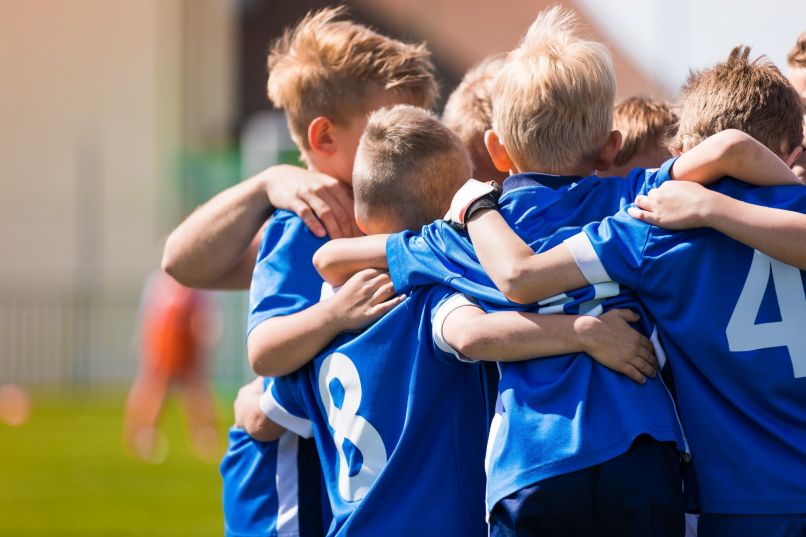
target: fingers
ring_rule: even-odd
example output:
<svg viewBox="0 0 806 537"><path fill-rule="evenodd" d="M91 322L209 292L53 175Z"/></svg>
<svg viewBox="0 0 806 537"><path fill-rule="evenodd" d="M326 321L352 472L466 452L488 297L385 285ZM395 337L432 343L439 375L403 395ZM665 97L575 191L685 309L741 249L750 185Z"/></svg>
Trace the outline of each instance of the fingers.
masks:
<svg viewBox="0 0 806 537"><path fill-rule="evenodd" d="M654 225L659 225L660 220L655 213L650 212L633 207L629 207L627 211L630 216L638 220Z"/></svg>
<svg viewBox="0 0 806 537"><path fill-rule="evenodd" d="M394 297L389 300L376 305L369 309L368 314L374 320L376 320L383 316L400 304L406 299L406 295L402 294Z"/></svg>
<svg viewBox="0 0 806 537"><path fill-rule="evenodd" d="M325 237L326 231L319 220L315 216L313 211L305 202L298 200L292 204L291 210L300 217L313 234L320 238Z"/></svg>
<svg viewBox="0 0 806 537"><path fill-rule="evenodd" d="M636 359L630 364L634 367L641 373L645 376L654 378L656 375L656 369L652 363L652 357L647 353L636 355Z"/></svg>
<svg viewBox="0 0 806 537"><path fill-rule="evenodd" d="M640 315L632 310L628 309L614 309L604 315L611 316L617 316L624 320L625 322L630 323L635 323L640 321Z"/></svg>
<svg viewBox="0 0 806 537"><path fill-rule="evenodd" d="M350 226L346 223L342 224L347 217L344 216L342 207L330 193L328 190L322 190L316 193L312 190L308 190L300 194L302 201L308 205L313 211L316 217L323 225L331 239L348 237Z"/></svg>
<svg viewBox="0 0 806 537"><path fill-rule="evenodd" d="M388 283L381 285L375 292L373 296L370 301L370 305L376 305L394 296L396 291L395 290L393 283L389 282Z"/></svg>
<svg viewBox="0 0 806 537"><path fill-rule="evenodd" d="M625 375L635 382L639 384L644 384L646 380L644 375L640 371L630 364L625 364L621 371L621 373Z"/></svg>

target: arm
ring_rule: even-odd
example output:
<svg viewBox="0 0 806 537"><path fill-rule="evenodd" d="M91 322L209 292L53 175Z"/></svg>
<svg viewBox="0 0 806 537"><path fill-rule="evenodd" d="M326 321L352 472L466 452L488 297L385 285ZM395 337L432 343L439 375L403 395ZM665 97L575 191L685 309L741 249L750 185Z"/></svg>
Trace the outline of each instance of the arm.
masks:
<svg viewBox="0 0 806 537"><path fill-rule="evenodd" d="M183 284L194 287L233 289L248 289L260 241L259 231L275 207L288 209L298 214L318 237L324 236L326 228L331 237L351 236L356 234L352 209L352 195L348 187L332 178L291 166L275 166L222 192L197 209L171 233L166 242L162 260L163 269Z"/></svg>
<svg viewBox="0 0 806 537"><path fill-rule="evenodd" d="M476 307L460 307L449 313L442 325L442 336L449 345L464 356L475 360L516 361L581 352L585 352L606 367L629 377L636 382L643 383L646 376L654 377L657 364L652 345L647 338L632 328L627 323L639 321L638 315L629 310L613 310L598 318L589 316L544 315L522 312L499 312L488 314Z"/></svg>
<svg viewBox="0 0 806 537"><path fill-rule="evenodd" d="M627 209L631 216L657 226L675 230L702 227L711 227L765 254L802 270L806 270L806 215L797 212L754 205L730 197L694 184L667 182L645 196L639 196L636 200L637 208Z"/></svg>
<svg viewBox="0 0 806 537"><path fill-rule="evenodd" d="M755 185L764 186L802 184L799 179L783 160L765 146L744 132L732 128L711 136L679 157L672 166L670 176L675 179L695 182L706 185L726 176L733 177Z"/></svg>
<svg viewBox="0 0 806 537"><path fill-rule="evenodd" d="M309 361L341 332L363 328L376 320L403 301L405 295L395 296L394 288L387 274L376 270L366 270L356 274L333 296L297 313L289 315L272 317L262 322L253 329L246 340L249 361L255 373L265 376L282 376L294 371Z"/></svg>
<svg viewBox="0 0 806 537"><path fill-rule="evenodd" d="M371 235L357 238L332 240L321 247L313 257L313 263L322 278L332 285L337 286L344 284L352 275L364 269L371 268L383 270L388 269L386 253L386 241L389 235Z"/></svg>
<svg viewBox="0 0 806 537"><path fill-rule="evenodd" d="M253 438L258 441L267 442L277 439L287 430L269 419L260 408L259 404L263 389L263 379L259 377L248 384L239 389L234 405L235 426L242 428Z"/></svg>
<svg viewBox="0 0 806 537"><path fill-rule="evenodd" d="M475 213L467 223L467 229L480 262L484 269L501 292L512 302L527 304L554 295L569 289L576 289L589 284L577 265L570 251L564 244L540 254L535 254L529 246L513 231L499 213L493 210L485 210Z"/></svg>

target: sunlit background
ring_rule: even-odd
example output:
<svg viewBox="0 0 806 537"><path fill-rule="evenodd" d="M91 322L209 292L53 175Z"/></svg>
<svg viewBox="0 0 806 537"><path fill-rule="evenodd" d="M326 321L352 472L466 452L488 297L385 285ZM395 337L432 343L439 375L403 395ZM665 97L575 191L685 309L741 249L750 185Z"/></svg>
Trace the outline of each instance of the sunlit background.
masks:
<svg viewBox="0 0 806 537"><path fill-rule="evenodd" d="M126 454L121 441L123 402L138 365L133 346L140 293L146 277L158 266L163 238L191 210L217 192L272 163L296 160L282 117L265 99L265 57L270 41L309 10L334 4L310 0L1 0L0 21L0 381L0 505L0 535L222 535L216 464L192 456L176 404L169 404L164 421L165 456L160 464L141 463ZM721 59L737 44L749 44L785 69L785 55L806 26L804 1L578 0L561 3L577 10L589 34L608 43L615 57L620 97L638 94L674 98L690 67L703 67ZM353 18L399 38L429 42L445 97L468 68L487 55L511 48L540 9L558 2L457 0L357 0L348 3ZM214 293L221 323L211 362L219 406L222 446L236 388L250 377L244 349L245 293Z"/></svg>

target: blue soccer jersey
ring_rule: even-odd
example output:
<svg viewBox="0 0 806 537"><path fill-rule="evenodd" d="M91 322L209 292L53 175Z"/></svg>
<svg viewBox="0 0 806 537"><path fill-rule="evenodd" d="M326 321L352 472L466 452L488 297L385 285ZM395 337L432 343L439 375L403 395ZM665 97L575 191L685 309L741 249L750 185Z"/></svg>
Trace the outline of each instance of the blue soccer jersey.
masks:
<svg viewBox="0 0 806 537"><path fill-rule="evenodd" d="M499 500L538 481L605 462L627 451L637 436L647 433L658 440L676 442L680 450L687 450L671 396L659 376L640 385L592 360L588 355L581 353L521 362L503 362L499 364L500 374L499 390L502 412L493 427L487 494L488 509L492 508ZM548 249L577 232L584 224L612 213L633 200L646 178L663 172L636 170L627 178L564 178L539 174L523 174L506 179L499 206L502 215L521 238L537 251ZM398 290L405 291L411 286L442 282L477 299L487 311L509 308L525 309L508 302L494 286L479 264L467 235L456 231L442 221L425 227L419 235L408 233L391 236L387 243L387 254L392 278ZM617 284L604 284L553 297L531 309L540 313L597 314L618 307L630 308L642 314L639 328L649 336L653 331L649 316L644 314L635 300L621 294Z"/></svg>
<svg viewBox="0 0 806 537"><path fill-rule="evenodd" d="M330 535L375 536L448 535L487 536L484 505L484 458L488 429L489 405L485 389L484 368L479 364L461 362L434 332L435 317L444 316L447 308L462 307L448 297L454 293L446 288L432 287L413 291L405 301L365 331L338 336L316 359L290 376L277 379L273 389L265 394L261 406L272 420L302 435L316 438L334 517Z"/></svg>
<svg viewBox="0 0 806 537"><path fill-rule="evenodd" d="M586 227L584 233L569 243L581 269L590 281L614 280L633 288L655 319L672 366L683 422L690 440L702 511L712 513L774 514L806 513L806 304L804 272L774 260L709 228L674 232L647 225L623 212ZM759 188L728 179L718 182L714 190L755 204L806 212L806 189L799 186Z"/></svg>
<svg viewBox="0 0 806 537"><path fill-rule="evenodd" d="M258 253L250 289L249 312L247 324L248 334L260 323L272 317L287 315L299 312L317 303L320 298L323 281L313 265L312 258L317 249L325 243L328 239L316 237L305 225L301 218L287 211L277 210L265 231Z"/></svg>
<svg viewBox="0 0 806 537"><path fill-rule="evenodd" d="M315 446L313 440L301 438L292 432L285 432L277 441L261 442L251 438L242 428L232 427L229 433L228 449L220 465L223 484L223 506L226 537L323 537L330 521L329 507L322 483L321 471Z"/></svg>

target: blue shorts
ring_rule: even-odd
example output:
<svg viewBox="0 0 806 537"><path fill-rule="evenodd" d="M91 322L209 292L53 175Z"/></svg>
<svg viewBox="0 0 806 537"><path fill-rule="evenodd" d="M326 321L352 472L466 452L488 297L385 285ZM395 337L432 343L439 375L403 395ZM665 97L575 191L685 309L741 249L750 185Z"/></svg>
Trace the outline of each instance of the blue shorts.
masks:
<svg viewBox="0 0 806 537"><path fill-rule="evenodd" d="M770 515L751 515L702 513L699 518L698 529L698 537L801 537L806 536L806 514Z"/></svg>
<svg viewBox="0 0 806 537"><path fill-rule="evenodd" d="M633 444L629 451L607 462L585 469L547 479L513 493L496 504L490 514L491 537L544 536L682 537L685 532L684 505L679 455L673 444L659 442L647 436L640 436Z"/></svg>

